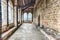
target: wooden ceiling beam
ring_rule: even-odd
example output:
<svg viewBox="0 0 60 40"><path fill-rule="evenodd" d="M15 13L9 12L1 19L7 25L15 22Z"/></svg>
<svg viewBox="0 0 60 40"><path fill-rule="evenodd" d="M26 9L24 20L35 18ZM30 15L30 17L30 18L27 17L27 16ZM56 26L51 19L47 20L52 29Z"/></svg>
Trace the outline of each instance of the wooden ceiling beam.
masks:
<svg viewBox="0 0 60 40"><path fill-rule="evenodd" d="M25 0L23 0L23 5L25 5Z"/></svg>
<svg viewBox="0 0 60 40"><path fill-rule="evenodd" d="M23 11L31 6L35 5L32 3L30 4L21 10Z"/></svg>
<svg viewBox="0 0 60 40"><path fill-rule="evenodd" d="M36 2L33 1L29 3L19 7L23 8L31 5Z"/></svg>

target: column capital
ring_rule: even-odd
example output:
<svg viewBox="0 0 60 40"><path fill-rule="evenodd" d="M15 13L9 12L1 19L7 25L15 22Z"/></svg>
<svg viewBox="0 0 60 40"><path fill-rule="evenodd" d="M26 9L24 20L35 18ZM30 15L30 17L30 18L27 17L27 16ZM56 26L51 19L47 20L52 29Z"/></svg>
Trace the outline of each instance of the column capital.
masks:
<svg viewBox="0 0 60 40"><path fill-rule="evenodd" d="M17 6L18 5L17 0L14 1L14 6Z"/></svg>

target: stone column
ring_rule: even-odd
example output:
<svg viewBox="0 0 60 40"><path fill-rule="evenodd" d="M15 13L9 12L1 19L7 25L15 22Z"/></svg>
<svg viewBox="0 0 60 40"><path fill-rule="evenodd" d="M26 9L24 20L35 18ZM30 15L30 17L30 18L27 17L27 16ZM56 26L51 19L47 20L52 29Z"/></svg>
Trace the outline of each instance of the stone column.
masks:
<svg viewBox="0 0 60 40"><path fill-rule="evenodd" d="M15 9L14 14L14 22L16 28L18 25L18 18L17 14L18 16L17 11L17 6L15 6L14 9Z"/></svg>
<svg viewBox="0 0 60 40"><path fill-rule="evenodd" d="M22 16L21 13L21 7L19 13L20 11L19 15L20 13L20 25L21 23Z"/></svg>
<svg viewBox="0 0 60 40"><path fill-rule="evenodd" d="M21 12L21 25L22 23L22 10Z"/></svg>
<svg viewBox="0 0 60 40"><path fill-rule="evenodd" d="M22 22L23 24L24 20L24 12L22 12L22 20L23 18Z"/></svg>
<svg viewBox="0 0 60 40"><path fill-rule="evenodd" d="M17 4L17 0L15 0L14 12L14 23L15 27L18 27L18 9Z"/></svg>
<svg viewBox="0 0 60 40"><path fill-rule="evenodd" d="M21 12L21 20L22 24L24 20L24 14L25 13Z"/></svg>
<svg viewBox="0 0 60 40"><path fill-rule="evenodd" d="M27 14L27 23L29 21L28 18L28 11Z"/></svg>
<svg viewBox="0 0 60 40"><path fill-rule="evenodd" d="M60 34L60 9L59 12L57 14L57 18L55 18L59 21L57 22L58 24L58 31Z"/></svg>
<svg viewBox="0 0 60 40"><path fill-rule="evenodd" d="M32 23L33 21L33 8L31 12L32 16Z"/></svg>
<svg viewBox="0 0 60 40"><path fill-rule="evenodd" d="M1 39L1 35L2 31L1 33L2 27L2 16L1 5L1 0L0 1L0 40L3 40Z"/></svg>
<svg viewBox="0 0 60 40"><path fill-rule="evenodd" d="M21 25L21 9L19 7L18 12L18 21Z"/></svg>
<svg viewBox="0 0 60 40"><path fill-rule="evenodd" d="M8 10L8 1L10 0L7 0L7 28L9 25L9 21Z"/></svg>
<svg viewBox="0 0 60 40"><path fill-rule="evenodd" d="M20 9L18 9L18 21L20 24Z"/></svg>
<svg viewBox="0 0 60 40"><path fill-rule="evenodd" d="M14 15L15 17L14 13L15 15L14 11L15 13L14 6L13 4L13 24L14 22Z"/></svg>

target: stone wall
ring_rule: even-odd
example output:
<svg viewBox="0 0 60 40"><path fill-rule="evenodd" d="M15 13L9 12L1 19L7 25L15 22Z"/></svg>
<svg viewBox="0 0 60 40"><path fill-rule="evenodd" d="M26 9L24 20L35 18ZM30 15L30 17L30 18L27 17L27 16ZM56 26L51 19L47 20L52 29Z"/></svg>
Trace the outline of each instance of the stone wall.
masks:
<svg viewBox="0 0 60 40"><path fill-rule="evenodd" d="M1 3L2 3L1 7L2 5L2 32L4 32L8 30L13 27L14 27L13 20L13 5L11 1L12 0L9 1L8 12L8 17L7 14L7 1L6 0L2 0ZM8 25L9 24L7 27L7 21L8 23L9 21ZM8 18L10 20L7 20L7 16Z"/></svg>
<svg viewBox="0 0 60 40"><path fill-rule="evenodd" d="M6 0L2 0L1 3L2 3L1 7L2 5L2 30L3 28L2 32L5 31L6 31L7 27L7 4Z"/></svg>
<svg viewBox="0 0 60 40"><path fill-rule="evenodd" d="M37 23L38 21L37 17L38 19L38 15L40 15L40 25L44 25L46 27L52 28L53 29L59 32L60 32L59 28L60 30L60 20L59 22L60 18L60 0L46 0L48 1L44 0L40 0L40 3L37 2L34 9L34 22ZM37 5L37 3L38 3L38 4Z"/></svg>
<svg viewBox="0 0 60 40"><path fill-rule="evenodd" d="M14 6L11 0L8 1L8 7L7 7L7 0L3 0L1 1L2 5L0 5L0 7L2 7L2 8L0 8L0 9L2 9L2 40L6 40L9 36L12 35L20 25L21 24L21 11L18 11L18 20L17 20L17 6ZM17 21L19 21L20 22L19 25L17 24ZM9 8L7 9L7 8ZM7 19L9 19L7 20ZM7 23L7 22L9 22ZM8 10L8 11L7 10ZM0 11L1 12L1 11ZM7 15L8 14L8 15ZM16 25L16 26L15 26ZM18 26L17 25L18 25Z"/></svg>
<svg viewBox="0 0 60 40"><path fill-rule="evenodd" d="M2 22L2 17L1 6L1 0L0 1L0 40L1 40L1 34Z"/></svg>
<svg viewBox="0 0 60 40"><path fill-rule="evenodd" d="M18 9L18 21L21 25L21 9L22 8Z"/></svg>

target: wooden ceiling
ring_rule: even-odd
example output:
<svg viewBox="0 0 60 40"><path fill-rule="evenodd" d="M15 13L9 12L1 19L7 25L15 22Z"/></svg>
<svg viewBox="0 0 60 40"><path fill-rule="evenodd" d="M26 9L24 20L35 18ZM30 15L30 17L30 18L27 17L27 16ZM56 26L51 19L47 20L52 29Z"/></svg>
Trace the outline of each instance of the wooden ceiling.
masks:
<svg viewBox="0 0 60 40"><path fill-rule="evenodd" d="M20 9L21 7L23 11L27 9L32 9L34 7L35 1L36 0L17 0L18 2L18 6Z"/></svg>
<svg viewBox="0 0 60 40"><path fill-rule="evenodd" d="M23 6L30 3L36 1L34 0L18 0L18 4L19 6Z"/></svg>
<svg viewBox="0 0 60 40"><path fill-rule="evenodd" d="M18 0L18 6L21 7L23 11L27 9L28 9L28 10L33 8L35 1L36 0Z"/></svg>

